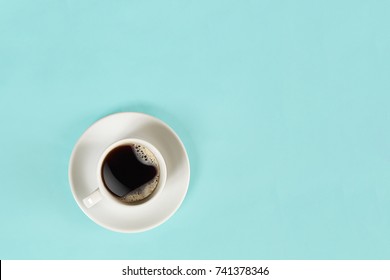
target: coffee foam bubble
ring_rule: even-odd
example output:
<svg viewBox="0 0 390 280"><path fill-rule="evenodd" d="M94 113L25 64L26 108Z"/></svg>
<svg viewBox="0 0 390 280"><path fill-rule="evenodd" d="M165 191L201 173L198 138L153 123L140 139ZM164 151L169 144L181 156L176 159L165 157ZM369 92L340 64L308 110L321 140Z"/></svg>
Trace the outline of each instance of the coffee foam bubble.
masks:
<svg viewBox="0 0 390 280"><path fill-rule="evenodd" d="M134 190L129 193L120 199L124 202L127 203L132 203L139 202L145 199L151 195L153 193L157 186L159 181L159 176L157 175L153 180Z"/></svg>
<svg viewBox="0 0 390 280"><path fill-rule="evenodd" d="M156 167L157 173L155 177L150 181L134 190L130 192L120 199L121 200L126 203L135 203L140 202L145 199L149 197L155 190L159 182L160 175L160 171L158 162L155 156L149 149L144 146L137 144L132 144L132 148L138 160L143 164L152 166Z"/></svg>
<svg viewBox="0 0 390 280"><path fill-rule="evenodd" d="M158 170L158 164L157 160L155 156L149 149L144 146L137 144L135 145L132 146L132 147L136 155L138 160L142 163L146 165L148 165L155 166Z"/></svg>

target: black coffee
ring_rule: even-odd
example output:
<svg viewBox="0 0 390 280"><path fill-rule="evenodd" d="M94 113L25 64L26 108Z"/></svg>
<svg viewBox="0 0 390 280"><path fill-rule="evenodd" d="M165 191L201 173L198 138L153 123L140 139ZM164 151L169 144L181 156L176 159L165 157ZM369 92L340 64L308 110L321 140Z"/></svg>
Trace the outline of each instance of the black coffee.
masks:
<svg viewBox="0 0 390 280"><path fill-rule="evenodd" d="M108 153L103 162L101 171L101 175L105 186L114 196L127 203L131 203L138 202L145 199L152 194L157 186L159 178L159 168L157 160L153 153L149 149L142 145L136 144L127 144L115 148Z"/></svg>

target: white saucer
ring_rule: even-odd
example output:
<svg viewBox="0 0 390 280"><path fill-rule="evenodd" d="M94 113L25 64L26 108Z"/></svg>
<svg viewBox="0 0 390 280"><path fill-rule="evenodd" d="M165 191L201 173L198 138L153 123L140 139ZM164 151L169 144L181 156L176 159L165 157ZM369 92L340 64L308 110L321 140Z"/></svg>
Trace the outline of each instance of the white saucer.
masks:
<svg viewBox="0 0 390 280"><path fill-rule="evenodd" d="M171 217L181 204L187 192L190 176L190 169L189 160L184 145L174 131L167 125L160 120L148 115L140 113L128 112L110 115L97 121L85 131L73 149L69 165L69 179L73 195L79 206L88 217L101 226L114 231L123 232L138 232L148 230L161 224ZM117 141L126 138L137 138L146 140L156 147L163 156L167 167L167 181L161 194L148 204L135 206L122 205L105 198L91 208L86 208L82 200L94 191L98 187L97 174L97 167L98 161L105 148Z"/></svg>

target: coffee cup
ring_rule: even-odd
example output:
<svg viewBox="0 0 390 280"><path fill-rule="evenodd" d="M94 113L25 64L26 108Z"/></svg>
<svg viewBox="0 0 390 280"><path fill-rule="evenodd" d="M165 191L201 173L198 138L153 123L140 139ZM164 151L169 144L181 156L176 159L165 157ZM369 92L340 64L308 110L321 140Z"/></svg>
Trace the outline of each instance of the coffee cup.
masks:
<svg viewBox="0 0 390 280"><path fill-rule="evenodd" d="M157 148L145 140L133 138L126 138L118 141L112 144L104 150L98 162L96 173L98 185L95 190L82 200L84 204L89 209L104 199L107 199L115 203L119 203L130 207L132 206L143 205L155 199L162 191L166 182L167 170L165 162L163 157Z"/></svg>

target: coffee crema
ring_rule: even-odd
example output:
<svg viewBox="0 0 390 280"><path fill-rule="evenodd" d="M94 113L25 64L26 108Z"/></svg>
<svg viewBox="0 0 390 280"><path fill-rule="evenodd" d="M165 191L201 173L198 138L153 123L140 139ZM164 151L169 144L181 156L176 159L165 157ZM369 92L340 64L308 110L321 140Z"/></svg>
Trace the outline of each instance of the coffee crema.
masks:
<svg viewBox="0 0 390 280"><path fill-rule="evenodd" d="M101 176L106 189L121 201L130 204L136 204L148 198L155 190L158 184L160 176L159 164L154 154L145 146L138 144L124 144L113 149L107 154L103 161L101 171Z"/></svg>

